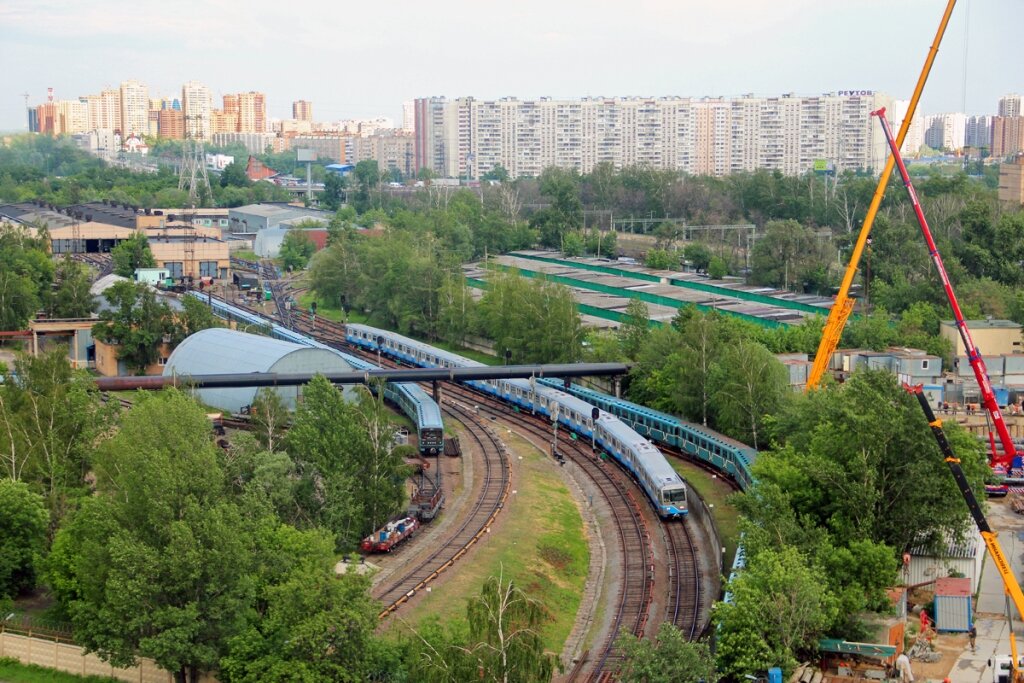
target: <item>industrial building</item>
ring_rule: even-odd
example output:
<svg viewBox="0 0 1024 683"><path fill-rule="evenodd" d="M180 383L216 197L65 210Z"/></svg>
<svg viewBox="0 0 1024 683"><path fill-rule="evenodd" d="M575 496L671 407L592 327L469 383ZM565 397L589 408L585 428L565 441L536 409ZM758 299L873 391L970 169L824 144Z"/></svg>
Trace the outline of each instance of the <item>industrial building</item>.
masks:
<svg viewBox="0 0 1024 683"><path fill-rule="evenodd" d="M229 209L229 231L233 234L254 234L264 229L281 227L283 225L293 225L304 220L312 220L326 225L335 214L331 212L284 203L258 203Z"/></svg>
<svg viewBox="0 0 1024 683"><path fill-rule="evenodd" d="M201 331L185 339L170 356L164 368L163 376L238 373L295 373L344 372L352 369L339 355L329 350L302 346L270 338L222 328L214 328ZM243 407L252 405L259 389L255 387L196 389L199 399L208 405L233 413L240 412ZM301 395L302 387L273 387L289 409L294 409ZM347 387L344 392L350 396L353 389Z"/></svg>
<svg viewBox="0 0 1024 683"><path fill-rule="evenodd" d="M1024 352L1024 341L1022 341L1022 326L1014 321L994 319L965 321L977 348L985 357ZM940 325L940 336L949 341L953 348L953 355L960 358L966 354L964 345L954 321L942 321Z"/></svg>

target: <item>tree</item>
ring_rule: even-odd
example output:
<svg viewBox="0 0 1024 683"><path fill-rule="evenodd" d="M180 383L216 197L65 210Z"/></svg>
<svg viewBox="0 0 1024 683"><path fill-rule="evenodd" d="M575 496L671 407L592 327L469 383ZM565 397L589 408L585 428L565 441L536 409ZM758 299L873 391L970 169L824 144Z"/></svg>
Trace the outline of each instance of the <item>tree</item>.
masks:
<svg viewBox="0 0 1024 683"><path fill-rule="evenodd" d="M48 516L42 497L30 490L27 484L9 479L0 479L0 599L12 597L35 587L37 566L45 548Z"/></svg>
<svg viewBox="0 0 1024 683"><path fill-rule="evenodd" d="M807 565L798 551L791 547L780 551L766 550L753 559L727 586L733 597L732 603L716 603L713 620L719 625L717 652L720 673L740 680L744 674L760 672L774 666L780 666L787 677L801 658L817 651L817 642L836 615L836 601L827 589L828 583L822 572Z"/></svg>
<svg viewBox="0 0 1024 683"><path fill-rule="evenodd" d="M697 313L682 330L682 346L680 350L679 377L675 392L678 404L686 416L707 426L715 392L712 375L716 367L716 360L722 352L722 334L720 320L717 314Z"/></svg>
<svg viewBox="0 0 1024 683"><path fill-rule="evenodd" d="M186 296L181 299L182 310L178 317L177 327L180 328L178 335L184 338L202 330L222 326L221 322L212 312L211 308L198 298L191 296Z"/></svg>
<svg viewBox="0 0 1024 683"><path fill-rule="evenodd" d="M48 302L54 274L54 266L47 253L49 239L44 228L37 237L31 236L25 227L0 222L0 330L22 330L30 318Z"/></svg>
<svg viewBox="0 0 1024 683"><path fill-rule="evenodd" d="M96 440L110 428L115 408L103 406L93 382L86 373L73 371L61 347L35 357L24 356L17 358L11 371L5 373L0 391L0 472L10 479L25 482L43 495L52 524L56 525L77 500L87 494L86 478L91 468L91 456Z"/></svg>
<svg viewBox="0 0 1024 683"><path fill-rule="evenodd" d="M619 667L618 680L624 683L714 683L717 679L714 658L706 642L689 642L681 630L669 622L663 622L658 629L657 634L653 640L639 638L623 630L618 642L622 653L622 662Z"/></svg>
<svg viewBox="0 0 1024 683"><path fill-rule="evenodd" d="M91 283L87 268L83 265L66 256L57 267L56 278L59 283L51 303L51 315L56 318L85 318L90 316L94 311L96 307L95 301L90 291Z"/></svg>
<svg viewBox="0 0 1024 683"><path fill-rule="evenodd" d="M626 318L618 330L618 335L623 351L629 359L635 359L650 335L650 327L649 310L647 304L639 299L631 299L625 311Z"/></svg>
<svg viewBox="0 0 1024 683"><path fill-rule="evenodd" d="M258 392L250 408L250 416L256 437L262 447L268 451L272 452L278 449L290 416L288 409L278 392L269 387L263 387Z"/></svg>
<svg viewBox="0 0 1024 683"><path fill-rule="evenodd" d="M751 277L756 283L781 287L787 290L792 282L801 283L808 272L812 271L825 258L812 232L795 220L770 221L765 228L765 233L755 244L753 249Z"/></svg>
<svg viewBox="0 0 1024 683"><path fill-rule="evenodd" d="M282 265L289 270L300 270L305 267L316 250L316 246L305 231L304 227L300 224L289 230L286 234L282 242L279 255Z"/></svg>
<svg viewBox="0 0 1024 683"><path fill-rule="evenodd" d="M220 660L219 679L227 683L256 683L264 681L300 681L314 683L340 681L356 683L368 680L385 680L376 676L387 673L383 655L387 648L373 637L379 606L369 596L370 574L357 574L354 568L335 577L333 545L330 535L319 530L301 531L267 519L256 532L256 593L254 605L258 618L228 641L228 653Z"/></svg>
<svg viewBox="0 0 1024 683"><path fill-rule="evenodd" d="M645 255L645 265L651 269L667 270L678 266L678 257L663 249L656 249L649 249Z"/></svg>
<svg viewBox="0 0 1024 683"><path fill-rule="evenodd" d="M443 279L439 293L439 307L438 332L440 337L453 344L461 346L465 341L475 322L476 303L463 277L458 273L449 273Z"/></svg>
<svg viewBox="0 0 1024 683"><path fill-rule="evenodd" d="M708 276L714 279L722 279L729 273L729 269L724 259L719 256L713 256L709 264L707 270Z"/></svg>
<svg viewBox="0 0 1024 683"><path fill-rule="evenodd" d="M585 244L583 236L578 232L568 232L562 235L562 243L561 247L564 255L569 258L583 256L585 249Z"/></svg>
<svg viewBox="0 0 1024 683"><path fill-rule="evenodd" d="M141 374L150 365L156 362L158 355L158 348L165 337L180 335L180 330L175 321L173 313L168 305L157 300L153 290L144 284L121 281L106 290L104 295L111 307L100 314L100 322L93 326L93 335L106 343L118 346L118 358L124 360L129 368Z"/></svg>
<svg viewBox="0 0 1024 683"><path fill-rule="evenodd" d="M554 657L546 652L538 630L545 619L543 605L525 595L519 588L499 575L489 577L481 590L481 594L471 600L467 608L468 634L431 628L427 633L414 633L414 639L409 645L410 654L408 662L410 679L429 683L453 683L457 681L478 680L495 683L537 683L549 681L554 671Z"/></svg>
<svg viewBox="0 0 1024 683"><path fill-rule="evenodd" d="M150 657L182 683L196 681L199 672L214 670L227 649L228 640L240 632L248 618L252 592L250 550L246 521L237 506L225 496L224 478L204 411L183 393L171 390L141 399L123 419L120 431L100 448L97 458L97 495L87 499L57 535L49 564L50 584L71 620L77 641L115 666L129 666L140 656Z"/></svg>
<svg viewBox="0 0 1024 683"><path fill-rule="evenodd" d="M725 348L711 376L715 389L712 400L717 416L717 426L728 435L752 445L755 449L764 444L764 419L777 410L788 390L788 384L785 367L763 346L755 341L742 340L738 344Z"/></svg>
<svg viewBox="0 0 1024 683"><path fill-rule="evenodd" d="M246 166L236 160L226 166L223 170L220 177L220 187L247 187L253 183L248 177L246 171Z"/></svg>
<svg viewBox="0 0 1024 683"><path fill-rule="evenodd" d="M337 211L342 206L346 184L346 180L341 174L329 171L325 178L325 184L324 191L321 195L321 201L326 208L333 211Z"/></svg>
<svg viewBox="0 0 1024 683"><path fill-rule="evenodd" d="M583 222L583 209L580 197L579 177L576 171L552 166L544 169L539 178L540 193L550 200L550 206L534 215L531 224L540 230L541 243L553 247L560 247L563 234L579 229Z"/></svg>
<svg viewBox="0 0 1024 683"><path fill-rule="evenodd" d="M139 268L148 268L155 267L156 263L148 244L148 239L144 233L136 232L133 236L120 242L112 249L111 254L114 265L114 273L123 277L134 279L135 270Z"/></svg>
<svg viewBox="0 0 1024 683"><path fill-rule="evenodd" d="M707 272L713 256L709 248L705 244L698 242L688 243L683 250L683 254L685 259L690 262L695 271L700 272Z"/></svg>

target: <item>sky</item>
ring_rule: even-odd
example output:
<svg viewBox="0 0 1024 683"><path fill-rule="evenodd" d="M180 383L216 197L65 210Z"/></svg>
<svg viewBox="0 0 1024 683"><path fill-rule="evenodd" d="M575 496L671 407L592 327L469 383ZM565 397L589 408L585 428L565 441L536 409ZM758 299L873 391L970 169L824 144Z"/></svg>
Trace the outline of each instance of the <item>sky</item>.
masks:
<svg viewBox="0 0 1024 683"><path fill-rule="evenodd" d="M401 102L418 97L439 96L579 98L585 96L720 96L797 94L812 95L843 90L874 90L909 99L946 5L946 0L525 0L494 2L475 0L329 0L65 0L0 0L0 130L27 130L23 93L29 93L32 105L43 102L50 86L58 99L74 99L133 78L148 85L151 96L180 96L182 83L193 78L209 85L218 107L223 93L256 90L266 92L269 117L290 118L292 100L311 99L316 121L388 116L401 126ZM1001 95L1024 92L1024 57L1018 40L1024 21L1024 0L959 0L920 104L922 113L994 114Z"/></svg>

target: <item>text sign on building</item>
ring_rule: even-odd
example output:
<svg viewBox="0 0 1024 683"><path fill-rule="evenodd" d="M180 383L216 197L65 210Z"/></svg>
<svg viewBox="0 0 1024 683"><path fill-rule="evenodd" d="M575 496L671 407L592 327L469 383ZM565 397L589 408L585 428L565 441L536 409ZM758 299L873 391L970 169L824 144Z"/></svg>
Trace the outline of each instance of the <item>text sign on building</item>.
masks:
<svg viewBox="0 0 1024 683"><path fill-rule="evenodd" d="M837 92L838 96L856 97L861 96L867 96L869 97L874 95L874 91L870 90L842 90Z"/></svg>

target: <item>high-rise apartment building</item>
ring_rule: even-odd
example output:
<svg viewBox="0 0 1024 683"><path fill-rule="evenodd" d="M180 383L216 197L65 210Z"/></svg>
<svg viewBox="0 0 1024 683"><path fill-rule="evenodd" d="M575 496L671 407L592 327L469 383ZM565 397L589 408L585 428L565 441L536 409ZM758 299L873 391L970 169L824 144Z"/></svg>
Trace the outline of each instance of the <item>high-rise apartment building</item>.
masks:
<svg viewBox="0 0 1024 683"><path fill-rule="evenodd" d="M211 136L211 120L212 103L210 90L206 85L196 81L190 81L183 85L182 94L182 110L184 118L184 129L185 137L203 140L209 140Z"/></svg>
<svg viewBox="0 0 1024 683"><path fill-rule="evenodd" d="M873 125L869 112L892 103L888 96L860 91L811 97L796 96L721 98L588 98L580 100L516 100L481 101L473 99L420 98L414 102L414 169L427 168L443 176L478 178L500 164L514 177L538 175L545 167L555 165L588 173L599 163L609 163L617 168L640 165L716 176L762 168L793 175L813 169L818 162L827 162L836 170L881 168L886 158L886 144L881 129Z"/></svg>
<svg viewBox="0 0 1024 683"><path fill-rule="evenodd" d="M183 112L172 108L158 110L158 133L161 138L174 139L183 139L185 135L185 122Z"/></svg>
<svg viewBox="0 0 1024 683"><path fill-rule="evenodd" d="M414 133L415 129L415 101L409 100L402 103L403 116L401 129L409 133Z"/></svg>
<svg viewBox="0 0 1024 683"><path fill-rule="evenodd" d="M262 133L267 131L266 100L264 93L251 91L238 94L238 111L239 121L237 131L245 133Z"/></svg>
<svg viewBox="0 0 1024 683"><path fill-rule="evenodd" d="M946 113L926 117L925 144L931 148L939 150L958 151L964 146L966 134L966 115L962 113Z"/></svg>
<svg viewBox="0 0 1024 683"><path fill-rule="evenodd" d="M149 108L149 95L147 86L134 80L129 80L121 83L119 92L120 104L120 121L119 128L122 134L122 138L127 138L130 134L145 135L149 130L148 114Z"/></svg>
<svg viewBox="0 0 1024 683"><path fill-rule="evenodd" d="M1024 116L1024 97L1018 94L1008 94L999 100L998 106L997 115L1001 117L1015 117Z"/></svg>
<svg viewBox="0 0 1024 683"><path fill-rule="evenodd" d="M79 99L86 104L87 112L87 130L120 130L122 124L121 119L121 98L119 89L106 89L97 95L87 95Z"/></svg>
<svg viewBox="0 0 1024 683"><path fill-rule="evenodd" d="M901 154L908 158L918 155L924 143L925 123L925 118L918 109L914 115L901 149ZM909 107L909 100L894 100L891 110L888 114L894 133L901 129Z"/></svg>
<svg viewBox="0 0 1024 683"><path fill-rule="evenodd" d="M292 106L293 114L292 118L299 121L313 121L312 105L312 101L302 100L297 101L294 101Z"/></svg>
<svg viewBox="0 0 1024 683"><path fill-rule="evenodd" d="M992 134L991 126L993 117L989 115L976 115L967 117L966 122L965 146L975 148L991 148Z"/></svg>
<svg viewBox="0 0 1024 683"><path fill-rule="evenodd" d="M1024 152L1024 116L997 116L992 119L992 138L991 155L996 158L1007 157Z"/></svg>

